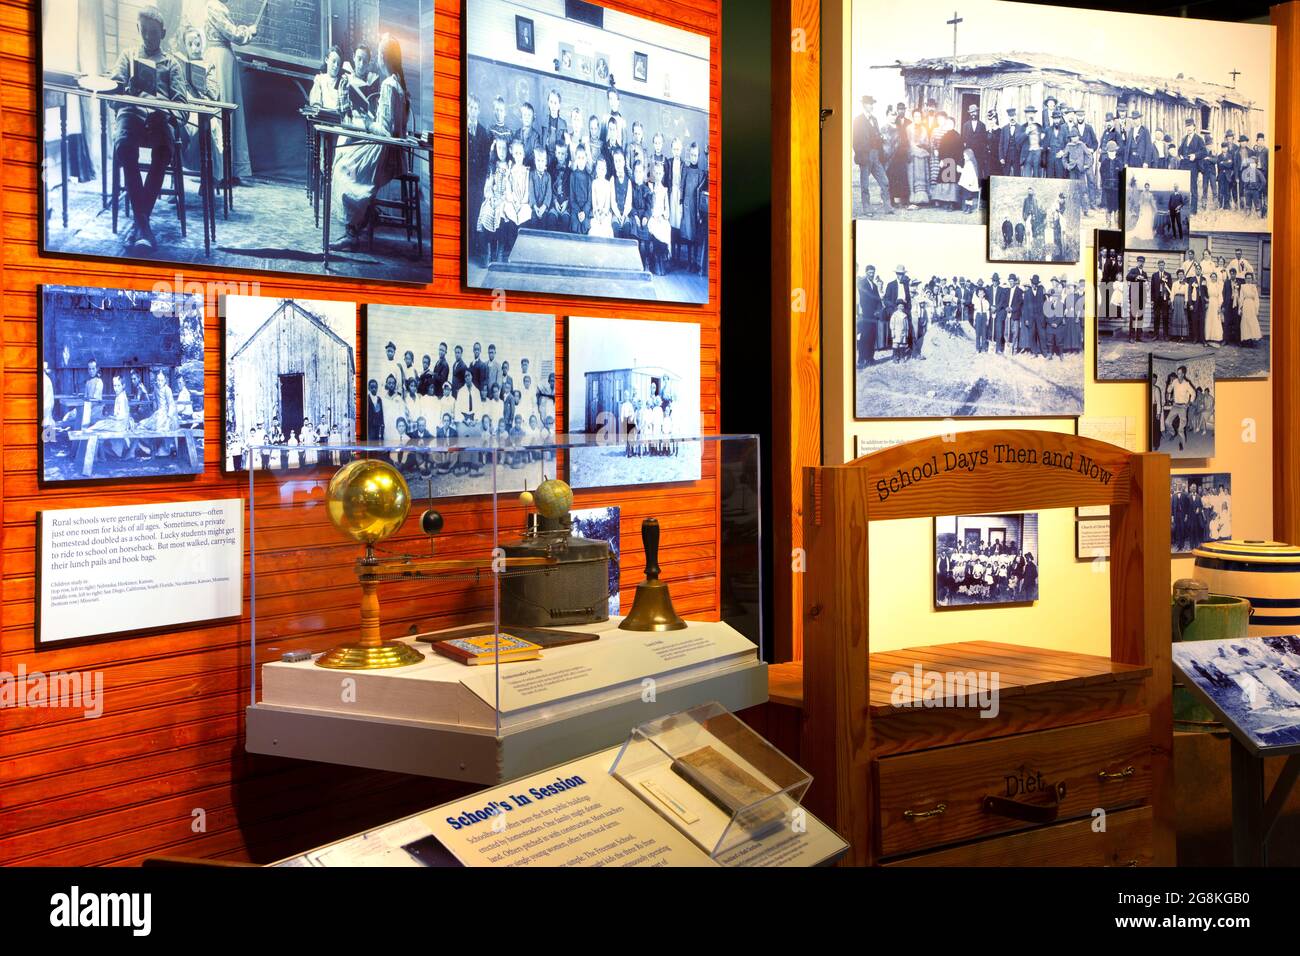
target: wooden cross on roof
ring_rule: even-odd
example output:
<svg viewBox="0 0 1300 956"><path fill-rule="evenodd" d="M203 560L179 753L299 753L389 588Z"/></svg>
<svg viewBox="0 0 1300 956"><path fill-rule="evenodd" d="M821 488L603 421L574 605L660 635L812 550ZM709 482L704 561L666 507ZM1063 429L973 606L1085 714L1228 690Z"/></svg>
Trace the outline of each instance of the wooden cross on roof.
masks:
<svg viewBox="0 0 1300 956"><path fill-rule="evenodd" d="M1229 72L1232 78L1233 86L1235 90L1237 83L1237 77L1241 75L1241 71L1234 70Z"/></svg>
<svg viewBox="0 0 1300 956"><path fill-rule="evenodd" d="M954 10L953 18L945 22L953 27L953 67L957 66L955 62L957 54L957 39L958 25L965 20L958 16L958 12Z"/></svg>

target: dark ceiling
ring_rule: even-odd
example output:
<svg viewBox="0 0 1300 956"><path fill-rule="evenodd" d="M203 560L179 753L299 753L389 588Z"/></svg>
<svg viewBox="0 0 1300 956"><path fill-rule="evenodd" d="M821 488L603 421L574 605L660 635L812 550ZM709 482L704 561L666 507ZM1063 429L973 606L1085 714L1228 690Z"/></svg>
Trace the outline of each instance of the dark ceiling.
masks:
<svg viewBox="0 0 1300 956"><path fill-rule="evenodd" d="M1068 0L1027 0L1031 2L1087 9L1100 9L1124 12L1189 17L1230 21L1267 20L1271 4L1260 0L1198 0L1188 3L1178 4L1153 0L1115 0L1111 2L1072 2Z"/></svg>

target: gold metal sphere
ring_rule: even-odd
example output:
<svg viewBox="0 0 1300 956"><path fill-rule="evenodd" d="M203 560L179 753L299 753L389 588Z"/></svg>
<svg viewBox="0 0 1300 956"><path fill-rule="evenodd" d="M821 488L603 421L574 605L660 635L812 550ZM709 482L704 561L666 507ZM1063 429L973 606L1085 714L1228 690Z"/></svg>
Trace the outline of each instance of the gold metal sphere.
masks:
<svg viewBox="0 0 1300 956"><path fill-rule="evenodd" d="M338 470L330 481L327 494L327 513L333 525L343 534L363 544L370 545L386 539L400 529L410 509L411 497L407 482L393 465L380 459L357 459Z"/></svg>
<svg viewBox="0 0 1300 956"><path fill-rule="evenodd" d="M534 495L538 512L544 517L550 519L559 519L569 512L573 505L573 491L567 483L559 479L549 479L538 486Z"/></svg>
<svg viewBox="0 0 1300 956"><path fill-rule="evenodd" d="M523 491L520 495L519 499L521 504L525 507L532 507L534 503L534 494L530 491Z"/></svg>

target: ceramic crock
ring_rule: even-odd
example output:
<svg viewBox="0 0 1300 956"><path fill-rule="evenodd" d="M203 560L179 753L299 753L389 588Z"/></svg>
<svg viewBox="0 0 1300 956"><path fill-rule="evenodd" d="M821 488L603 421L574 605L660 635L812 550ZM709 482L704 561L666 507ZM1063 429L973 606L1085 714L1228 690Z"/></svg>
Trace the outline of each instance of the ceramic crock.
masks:
<svg viewBox="0 0 1300 956"><path fill-rule="evenodd" d="M1300 548L1276 541L1234 539L1204 544L1194 551L1196 578L1205 582L1212 593L1244 598L1250 603L1249 631L1251 636L1287 635L1300 633Z"/></svg>

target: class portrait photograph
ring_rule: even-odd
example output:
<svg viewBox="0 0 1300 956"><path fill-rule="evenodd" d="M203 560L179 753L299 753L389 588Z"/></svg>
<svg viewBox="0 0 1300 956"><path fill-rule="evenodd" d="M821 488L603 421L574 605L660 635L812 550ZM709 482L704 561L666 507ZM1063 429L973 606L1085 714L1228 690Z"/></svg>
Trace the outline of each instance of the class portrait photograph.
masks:
<svg viewBox="0 0 1300 956"><path fill-rule="evenodd" d="M567 319L566 369L568 433L581 438L568 451L569 482L575 489L699 480L702 467L700 374L700 326L696 323L613 318L571 317Z"/></svg>
<svg viewBox="0 0 1300 956"><path fill-rule="evenodd" d="M311 0L45 0L40 5L40 84L42 243L46 253L397 282L426 283L432 279L433 0L374 0L366 4Z"/></svg>
<svg viewBox="0 0 1300 956"><path fill-rule="evenodd" d="M1033 603L1039 596L1038 535L1038 513L1010 514L935 517L934 521L935 535L935 566L934 589L936 608L948 608Z"/></svg>
<svg viewBox="0 0 1300 956"><path fill-rule="evenodd" d="M654 20L584 2L555 3L536 0L465 0L462 237L466 286L472 288L699 304L709 302L710 61L708 37ZM525 44L520 29L525 17L532 37Z"/></svg>
<svg viewBox="0 0 1300 956"><path fill-rule="evenodd" d="M204 318L202 293L47 285L40 288L39 356L41 360L43 388L40 410L40 473L45 482L86 481L202 474L204 456Z"/></svg>
<svg viewBox="0 0 1300 956"><path fill-rule="evenodd" d="M1231 474L1222 472L1170 474L1171 554L1188 554L1205 543L1228 540L1232 537Z"/></svg>
<svg viewBox="0 0 1300 956"><path fill-rule="evenodd" d="M356 303L225 294L220 301L224 323L224 466L227 471L260 470L290 470L343 464L351 458L347 451L329 446L352 445L359 439L356 424L356 348L357 328Z"/></svg>
<svg viewBox="0 0 1300 956"><path fill-rule="evenodd" d="M1124 234L1126 248L1145 251L1180 252L1187 250L1189 231L1188 224L1190 173L1185 170L1161 169L1126 169L1124 173Z"/></svg>
<svg viewBox="0 0 1300 956"><path fill-rule="evenodd" d="M1053 263L1075 263L1080 259L1081 231L1080 207L1069 180L1031 179L991 175L989 183L988 257L990 261Z"/></svg>
<svg viewBox="0 0 1300 956"><path fill-rule="evenodd" d="M1193 228L1267 231L1271 144L1273 39L1270 27L983 0L954 4L941 0L921 0L903 5L879 0L853 0L851 30L851 131L847 154L853 218L954 223L986 220L989 176L1068 179L1074 183L1085 225L1095 228L1122 228L1122 180L1125 169L1184 169L1192 176L1197 195L1188 197Z"/></svg>
<svg viewBox="0 0 1300 956"><path fill-rule="evenodd" d="M1206 349L1213 350L1217 380L1268 378L1271 365L1271 336L1272 240L1268 233L1190 233L1186 253L1146 253L1124 250L1118 233L1097 232L1097 323L1096 370L1098 381L1141 381L1146 377L1151 343L1159 343L1163 355L1172 343L1193 355Z"/></svg>
<svg viewBox="0 0 1300 956"><path fill-rule="evenodd" d="M525 448L553 441L556 429L556 333L554 316L487 310L439 309L389 305L367 305L365 312L365 382L362 403L365 439L389 447L388 455L422 496L445 497L525 490L555 476L555 452Z"/></svg>
<svg viewBox="0 0 1300 956"><path fill-rule="evenodd" d="M1086 282L1078 264L999 263L986 261L982 231L972 226L942 246L926 224L900 224L885 231L857 222L854 340L856 418L1072 416L1082 414L1084 393L1084 333Z"/></svg>
<svg viewBox="0 0 1300 956"><path fill-rule="evenodd" d="M1213 457L1215 448L1215 358L1211 352L1179 357L1150 354L1150 406L1149 451L1165 453L1173 459L1203 459Z"/></svg>

